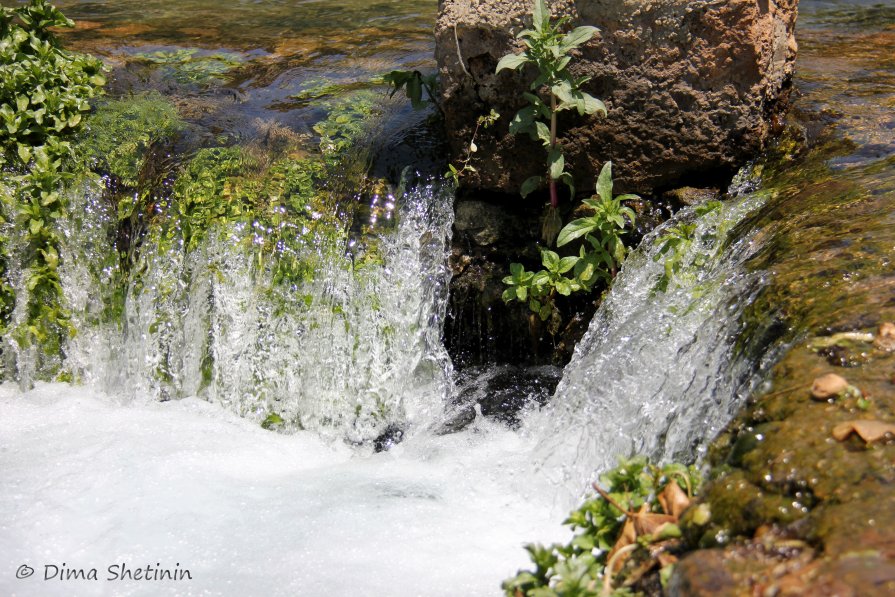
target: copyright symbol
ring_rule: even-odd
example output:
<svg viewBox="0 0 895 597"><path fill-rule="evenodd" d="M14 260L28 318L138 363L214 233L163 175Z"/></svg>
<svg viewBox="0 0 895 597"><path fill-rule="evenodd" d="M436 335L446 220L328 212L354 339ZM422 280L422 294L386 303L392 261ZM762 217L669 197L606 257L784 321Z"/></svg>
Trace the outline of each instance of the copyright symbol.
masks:
<svg viewBox="0 0 895 597"><path fill-rule="evenodd" d="M20 579L24 579L28 578L33 575L34 569L27 565L23 564L17 569L16 574L16 578Z"/></svg>

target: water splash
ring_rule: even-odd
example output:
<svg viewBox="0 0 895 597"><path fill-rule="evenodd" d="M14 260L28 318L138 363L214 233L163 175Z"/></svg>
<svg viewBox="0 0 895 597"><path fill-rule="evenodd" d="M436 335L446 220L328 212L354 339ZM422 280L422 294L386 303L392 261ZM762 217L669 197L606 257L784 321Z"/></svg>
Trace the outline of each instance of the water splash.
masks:
<svg viewBox="0 0 895 597"><path fill-rule="evenodd" d="M743 265L754 250L749 237L736 229L736 224L763 204L768 193L756 192L739 194L717 210L697 219L694 208L685 209L645 238L638 249L629 256L568 366L549 406L526 421L527 431L540 439L533 453L537 474L559 490L563 504L570 506L598 474L614 466L619 458L641 453L659 461L689 460L703 453L707 444L731 418L747 392L755 365L751 358L740 358L741 315L761 285L760 274L747 273ZM695 240L682 257L683 269L665 293L656 289L664 271L661 239L672 226L695 221ZM707 259L705 267L694 265Z"/></svg>
<svg viewBox="0 0 895 597"><path fill-rule="evenodd" d="M194 251L147 241L127 292L120 317L105 321L95 315L102 303L102 278L115 272L96 270L95 263L114 263L114 259L101 254L110 215L102 209L101 184L71 193L73 211L79 214L67 232L68 254L75 255L63 267L64 287L81 332L68 346L67 365L81 380L117 394L154 396L161 400L197 396L219 403L243 416L259 422L273 412L294 428L304 428L357 443L368 442L390 430L406 430L439 414L451 389L451 363L439 339L446 307L449 272L446 265L452 220L450 192L439 184L421 183L404 194L395 209L397 224L377 237L377 261L360 264L345 247L345 237L321 239L306 248L317 269L313 276L296 286L274 284L270 264L260 263L249 246L233 241L244 236L239 223L216 228Z"/></svg>

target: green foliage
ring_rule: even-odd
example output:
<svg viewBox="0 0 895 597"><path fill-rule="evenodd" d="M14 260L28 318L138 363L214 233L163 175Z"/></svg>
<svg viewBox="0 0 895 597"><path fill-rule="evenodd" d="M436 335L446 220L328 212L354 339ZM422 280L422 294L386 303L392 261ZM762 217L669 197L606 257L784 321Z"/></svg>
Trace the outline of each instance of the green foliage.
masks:
<svg viewBox="0 0 895 597"><path fill-rule="evenodd" d="M695 274L688 269L692 266L703 268L712 257L700 250L691 255L691 251L694 241L711 242L718 234L718 230L710 229L698 238L696 234L697 223L681 223L668 229L656 242L661 247L654 257L655 261L663 260L664 271L653 291L666 292L672 283L683 284L689 284L695 281ZM710 201L695 208L695 216L700 218L712 213L718 213L722 205L720 201Z"/></svg>
<svg viewBox="0 0 895 597"><path fill-rule="evenodd" d="M611 162L607 162L601 171L596 187L597 194L583 201L583 206L592 211L592 215L574 220L562 228L557 239L557 248L582 238L585 242L580 247L578 256L559 257L558 253L542 249L542 264L545 268L538 272L526 272L520 263L511 264L511 274L502 281L510 287L501 296L505 302L517 301L527 302L531 311L538 314L542 321L559 317L555 302L556 295L568 296L574 292L590 291L598 280L610 281L625 257L627 250L621 238L629 224L633 226L635 215L632 209L623 205L623 201L635 199L637 195L612 196L612 185Z"/></svg>
<svg viewBox="0 0 895 597"><path fill-rule="evenodd" d="M437 98L437 79L435 74L423 75L419 70L409 71L395 70L383 76L383 82L391 87L389 94L390 98L403 89L406 96L411 102L413 109L421 109L430 104L434 105L440 109ZM423 91L426 91L427 98L423 98Z"/></svg>
<svg viewBox="0 0 895 597"><path fill-rule="evenodd" d="M156 92L148 92L130 97L108 101L99 105L94 114L88 117L85 129L79 138L76 148L78 156L88 161L87 166L97 171L115 176L121 184L134 189L140 184L141 176L153 149L163 143L171 140L184 126L173 105Z"/></svg>
<svg viewBox="0 0 895 597"><path fill-rule="evenodd" d="M339 99L328 104L328 114L325 119L315 124L313 129L320 137L319 148L324 157L332 158L331 162L341 159L344 153L356 145L358 140L362 138L369 130L371 118L379 112L379 107L374 95L368 92L359 92Z"/></svg>
<svg viewBox="0 0 895 597"><path fill-rule="evenodd" d="M568 224L561 230L557 239L557 247L561 247L581 237L593 247L591 251L585 252L583 246L581 254L583 281L588 283L593 275L605 267L604 272L615 272L626 256L626 248L621 238L629 222L633 226L636 217L632 209L623 205L623 201L638 199L637 195L629 194L613 196L612 190L613 186L610 161L602 167L596 187L597 195L583 201L583 205L593 211L592 215L574 220Z"/></svg>
<svg viewBox="0 0 895 597"><path fill-rule="evenodd" d="M525 196L540 187L546 179L550 187L551 204L554 209L557 205L556 182L561 181L569 187L571 197L575 195L573 179L565 169L565 159L562 148L557 138L557 114L562 111L575 109L580 115L606 114L606 107L602 102L581 90L581 86L588 81L589 77L575 77L568 69L572 59L571 51L590 40L597 31L596 27L586 26L578 27L566 34L562 31L568 19L562 18L554 23L544 0L534 0L532 29L525 29L517 35L526 47L522 53L505 55L498 63L496 70L497 74L505 69L516 70L532 64L539 73L530 85L530 92L522 95L530 104L518 112L510 123L509 129L512 134L528 134L533 140L542 142L547 152L546 176L532 176L524 182L520 193Z"/></svg>
<svg viewBox="0 0 895 597"><path fill-rule="evenodd" d="M237 67L242 65L244 61L243 57L238 54L227 52L219 52L208 54L199 54L197 49L190 48L170 51L159 51L135 54L135 57L154 64L161 65L166 75L183 84L200 84L204 85L225 80L227 73Z"/></svg>
<svg viewBox="0 0 895 597"><path fill-rule="evenodd" d="M253 250L259 265L272 260L273 282L295 284L312 277L317 267L313 252L306 249L316 246L322 237L339 238L344 234L344 224L339 220L336 207L329 195L323 190L327 169L323 160L282 158L268 166L244 147L201 149L186 166L175 182L171 203L171 213L162 242L170 246L181 246L187 251L195 250L214 227L239 225L234 240Z"/></svg>
<svg viewBox="0 0 895 597"><path fill-rule="evenodd" d="M606 578L609 552L623 543L623 528L633 512L657 512L661 509L659 496L668 484L675 483L691 498L698 492L702 480L696 468L673 464L660 467L649 463L644 457L634 457L602 476L600 482L605 491L585 501L579 508L572 512L564 523L574 531L574 537L567 543L548 546L530 545L526 546L534 566L532 570L520 571L515 577L505 580L502 587L508 597L617 597L634 594L627 587L612 589L612 577ZM663 534L643 535L630 542L630 549L639 550L641 557L649 557L647 547L675 536L676 525L669 525Z"/></svg>
<svg viewBox="0 0 895 597"><path fill-rule="evenodd" d="M64 300L58 271L61 239L54 224L64 216L65 206L60 188L69 175L68 168L72 150L68 139L81 123L83 116L90 108L89 100L99 94L105 81L99 59L63 50L49 27L71 27L75 24L45 0L31 0L28 4L14 9L0 7L0 167L15 172L5 202L15 213L16 224L24 233L25 246L21 261L25 268L25 288L28 294L23 321L12 333L21 347L37 345L45 357L43 374L53 376L64 340L74 332Z"/></svg>

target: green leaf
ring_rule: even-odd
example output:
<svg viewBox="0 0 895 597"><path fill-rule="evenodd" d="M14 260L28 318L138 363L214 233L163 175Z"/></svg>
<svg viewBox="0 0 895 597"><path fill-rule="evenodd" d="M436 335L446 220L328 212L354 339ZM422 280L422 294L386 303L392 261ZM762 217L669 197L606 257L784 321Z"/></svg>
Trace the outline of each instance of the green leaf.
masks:
<svg viewBox="0 0 895 597"><path fill-rule="evenodd" d="M579 26L562 38L561 45L564 53L571 49L589 41L598 31L597 27L589 26Z"/></svg>
<svg viewBox="0 0 895 597"><path fill-rule="evenodd" d="M549 28L550 13L548 8L546 5L545 0L534 0L533 13L532 12L533 20L533 25L536 31L540 33L544 28Z"/></svg>
<svg viewBox="0 0 895 597"><path fill-rule="evenodd" d="M528 297L528 293L527 288L523 286L518 286L520 287L516 287L516 296L519 301L526 301Z"/></svg>
<svg viewBox="0 0 895 597"><path fill-rule="evenodd" d="M605 117L608 113L606 106L602 101L586 93L582 92L582 96L584 103L583 114L590 114L599 113Z"/></svg>
<svg viewBox="0 0 895 597"><path fill-rule="evenodd" d="M516 297L516 289L514 286L513 288L509 288L505 290L502 294L502 300L506 303L513 301Z"/></svg>
<svg viewBox="0 0 895 597"><path fill-rule="evenodd" d="M560 260L558 254L554 252L549 250L544 249L541 251L542 257L542 265L550 271L555 272L559 266Z"/></svg>
<svg viewBox="0 0 895 597"><path fill-rule="evenodd" d="M581 218L574 220L561 229L557 238L556 246L561 247L591 232L597 228L593 218Z"/></svg>
<svg viewBox="0 0 895 597"><path fill-rule="evenodd" d="M497 65L495 73L498 73L505 69L509 69L514 70L526 64L529 61L526 53L520 54L509 54L500 59Z"/></svg>
<svg viewBox="0 0 895 597"><path fill-rule="evenodd" d="M577 256L569 256L561 259L559 265L558 269L558 273L562 274L567 272L573 268L579 259Z"/></svg>
<svg viewBox="0 0 895 597"><path fill-rule="evenodd" d="M598 194L603 201L611 201L613 184L612 179L612 162L610 161L605 163L600 172L596 186L596 190Z"/></svg>
<svg viewBox="0 0 895 597"><path fill-rule="evenodd" d="M546 124L542 122L538 121L534 123L536 136L544 145L549 147L551 143L551 138L550 131Z"/></svg>
<svg viewBox="0 0 895 597"><path fill-rule="evenodd" d="M549 175L551 179L556 180L560 178L563 173L565 165L564 157L561 149L557 146L553 146L548 152Z"/></svg>
<svg viewBox="0 0 895 597"><path fill-rule="evenodd" d="M532 176L525 180L522 185L520 189L520 193L523 198L528 196L532 192L536 190L544 184L544 178L540 176Z"/></svg>
<svg viewBox="0 0 895 597"><path fill-rule="evenodd" d="M550 305L546 304L542 306L540 311L539 316L542 321L546 321L552 313L552 309Z"/></svg>

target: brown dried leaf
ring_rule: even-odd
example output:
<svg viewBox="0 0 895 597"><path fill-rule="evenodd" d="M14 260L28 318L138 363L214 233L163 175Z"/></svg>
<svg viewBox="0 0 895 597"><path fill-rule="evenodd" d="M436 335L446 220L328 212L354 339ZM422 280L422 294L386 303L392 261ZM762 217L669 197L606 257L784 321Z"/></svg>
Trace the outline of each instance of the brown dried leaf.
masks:
<svg viewBox="0 0 895 597"><path fill-rule="evenodd" d="M612 549L607 557L607 562L612 561L614 555L623 548L636 542L637 536L633 519L629 516L624 525L622 531ZM626 557L621 557L616 564L615 569L609 572L614 573L622 567Z"/></svg>
<svg viewBox="0 0 895 597"><path fill-rule="evenodd" d="M638 536L656 533L665 523L676 523L676 518L670 515L649 512L646 503L633 517L634 521L634 528Z"/></svg>
<svg viewBox="0 0 895 597"><path fill-rule="evenodd" d="M661 506L665 513L672 516L677 521L682 513L690 505L691 500L675 481L670 481L658 497Z"/></svg>
<svg viewBox="0 0 895 597"><path fill-rule="evenodd" d="M857 433L865 442L869 443L883 439L888 435L895 436L895 424L885 422L876 420L853 420L836 425L832 430L832 434L835 439L839 441L843 441L849 437L852 432Z"/></svg>
<svg viewBox="0 0 895 597"><path fill-rule="evenodd" d="M678 562L678 558L674 555L666 552L663 552L658 554L657 558L662 568L667 566Z"/></svg>
<svg viewBox="0 0 895 597"><path fill-rule="evenodd" d="M812 397L821 400L825 400L840 395L848 389L849 385L848 381L844 378L834 373L829 373L819 377L814 380L811 390Z"/></svg>

